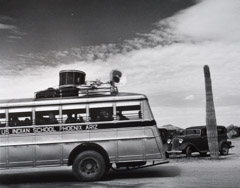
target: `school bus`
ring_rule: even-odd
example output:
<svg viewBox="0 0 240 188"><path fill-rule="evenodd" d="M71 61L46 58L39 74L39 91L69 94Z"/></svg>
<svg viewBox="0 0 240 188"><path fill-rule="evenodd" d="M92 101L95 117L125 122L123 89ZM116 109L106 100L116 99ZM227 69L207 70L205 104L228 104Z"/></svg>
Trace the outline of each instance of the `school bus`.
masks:
<svg viewBox="0 0 240 188"><path fill-rule="evenodd" d="M150 163L153 165L167 163L161 139L152 113L146 96L141 94L127 93L119 93L112 95L104 95L98 94L82 96L43 98L0 100L0 168L5 169L25 167L35 167L58 166L68 165L71 166L74 174L80 181L94 181L98 180L111 168L118 170L123 168L132 169L146 166Z"/></svg>

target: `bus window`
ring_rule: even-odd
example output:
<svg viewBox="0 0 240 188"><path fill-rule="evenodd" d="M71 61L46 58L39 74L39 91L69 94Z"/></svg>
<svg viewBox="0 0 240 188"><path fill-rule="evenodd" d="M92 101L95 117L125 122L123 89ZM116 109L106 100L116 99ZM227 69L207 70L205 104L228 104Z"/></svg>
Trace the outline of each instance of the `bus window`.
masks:
<svg viewBox="0 0 240 188"><path fill-rule="evenodd" d="M4 127L6 124L6 119L5 110L0 110L0 127Z"/></svg>
<svg viewBox="0 0 240 188"><path fill-rule="evenodd" d="M148 101L144 100L146 101L143 101L143 109L144 113L143 111L144 117L142 117L146 120L154 120L154 118L150 107Z"/></svg>
<svg viewBox="0 0 240 188"><path fill-rule="evenodd" d="M138 120L143 118L143 114L142 114L140 102L120 102L116 103L116 111L117 119L120 120Z"/></svg>
<svg viewBox="0 0 240 188"><path fill-rule="evenodd" d="M91 122L106 121L113 121L113 104L111 103L107 104L90 104L89 107L90 120Z"/></svg>
<svg viewBox="0 0 240 188"><path fill-rule="evenodd" d="M86 109L85 105L65 105L67 106L62 106L62 122L66 124L71 123L82 123L87 121Z"/></svg>
<svg viewBox="0 0 240 188"><path fill-rule="evenodd" d="M15 108L13 109L9 109L9 126L27 126L32 125L32 109L30 108L18 108L20 109Z"/></svg>
<svg viewBox="0 0 240 188"><path fill-rule="evenodd" d="M36 110L35 115L36 113L35 117L36 115L36 119L35 121L36 125L51 124L58 124L60 120L59 111L59 107L37 107Z"/></svg>

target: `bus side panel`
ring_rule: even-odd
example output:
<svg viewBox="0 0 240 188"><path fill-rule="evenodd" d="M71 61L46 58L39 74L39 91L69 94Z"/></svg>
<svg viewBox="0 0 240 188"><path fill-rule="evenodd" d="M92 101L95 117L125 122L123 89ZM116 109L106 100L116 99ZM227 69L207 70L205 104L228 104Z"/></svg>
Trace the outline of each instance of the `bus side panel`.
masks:
<svg viewBox="0 0 240 188"><path fill-rule="evenodd" d="M67 164L68 162L69 156L72 151L79 145L80 145L84 142L88 141L89 140L89 136L88 132L84 131L77 131L70 132L72 131L67 131L62 133L63 146L62 150L63 148L63 164Z"/></svg>
<svg viewBox="0 0 240 188"><path fill-rule="evenodd" d="M117 149L118 147L117 160L120 161L127 161L131 160L135 161L139 160L143 161L145 157L144 148L144 144L143 140L144 134L144 128L142 127L138 128L119 129L117 132L118 144Z"/></svg>
<svg viewBox="0 0 240 188"><path fill-rule="evenodd" d="M0 145L1 143L0 150L0 168L6 168L7 166L7 156L8 158L7 153L7 149L6 145L5 147L3 147L6 143L8 139L8 136L4 135L1 135L0 138Z"/></svg>
<svg viewBox="0 0 240 188"><path fill-rule="evenodd" d="M145 135L149 137L154 137L149 139L145 140L145 148L146 158L149 159L165 159L165 156L162 141L159 135L157 128L154 125L153 127L145 129Z"/></svg>
<svg viewBox="0 0 240 188"><path fill-rule="evenodd" d="M107 153L109 157L110 161L116 157L116 140L115 142L116 134L116 130L112 129L113 130L100 130L100 129L95 131L93 130L89 131L75 132L64 132L63 135L63 141L65 142L63 145L63 163L66 164L68 163L68 159L70 154L73 150L73 149L82 144L85 143L85 144L92 143L96 144L102 147Z"/></svg>
<svg viewBox="0 0 240 188"><path fill-rule="evenodd" d="M161 153L159 153L159 150L156 139L154 137L153 139L149 139L145 140L145 147L146 159L161 159L163 158Z"/></svg>
<svg viewBox="0 0 240 188"><path fill-rule="evenodd" d="M102 140L100 141L96 141L96 144L100 145L107 153L110 161L114 161L116 160L117 146L116 133L116 129L102 130L101 129L94 131L90 131L90 141L93 140Z"/></svg>
<svg viewBox="0 0 240 188"><path fill-rule="evenodd" d="M10 133L8 143L11 146L8 146L8 166L10 167L14 167L33 166L34 164L34 146L32 145L34 137L32 133L28 134L15 134L17 135L11 134ZM11 145L12 143L12 147Z"/></svg>
<svg viewBox="0 0 240 188"><path fill-rule="evenodd" d="M118 130L117 134L118 142L118 154L117 159L118 161L141 160L148 160L155 159L153 160L160 159L164 159L164 158L161 140L158 135L157 130L154 126L150 127L143 127L130 129L130 128L126 129Z"/></svg>
<svg viewBox="0 0 240 188"><path fill-rule="evenodd" d="M62 143L57 143L62 141L62 136L60 132L55 132L57 133L44 133L36 134L36 143L35 150L36 166L47 165L60 165L62 162Z"/></svg>

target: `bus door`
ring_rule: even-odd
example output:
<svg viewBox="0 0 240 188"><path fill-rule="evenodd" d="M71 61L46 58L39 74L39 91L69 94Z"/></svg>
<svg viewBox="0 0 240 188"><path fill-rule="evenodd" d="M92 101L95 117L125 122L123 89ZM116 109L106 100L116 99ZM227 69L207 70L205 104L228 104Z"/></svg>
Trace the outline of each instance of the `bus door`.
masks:
<svg viewBox="0 0 240 188"><path fill-rule="evenodd" d="M12 167L25 166L33 166L34 164L34 149L33 151L34 145L33 147L34 141L34 134L32 124L32 109L30 108L13 108L8 110L8 132L9 132L7 144L8 144L8 166Z"/></svg>
<svg viewBox="0 0 240 188"><path fill-rule="evenodd" d="M36 107L35 110L35 131L34 129L35 135L35 154L36 166L47 165L54 165L62 163L62 136L60 132L60 121L61 123L60 114L60 107L58 106L49 106L45 107Z"/></svg>

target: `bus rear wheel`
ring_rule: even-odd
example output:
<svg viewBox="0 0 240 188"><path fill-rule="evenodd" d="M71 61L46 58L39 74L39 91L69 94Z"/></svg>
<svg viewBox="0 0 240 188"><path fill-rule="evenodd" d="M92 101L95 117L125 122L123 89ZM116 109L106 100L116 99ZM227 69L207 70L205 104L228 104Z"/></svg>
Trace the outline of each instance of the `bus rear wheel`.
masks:
<svg viewBox="0 0 240 188"><path fill-rule="evenodd" d="M79 154L74 161L72 168L74 174L78 179L78 180L87 182L100 180L104 174L106 170L106 164L104 159L102 155L96 151L88 150Z"/></svg>

